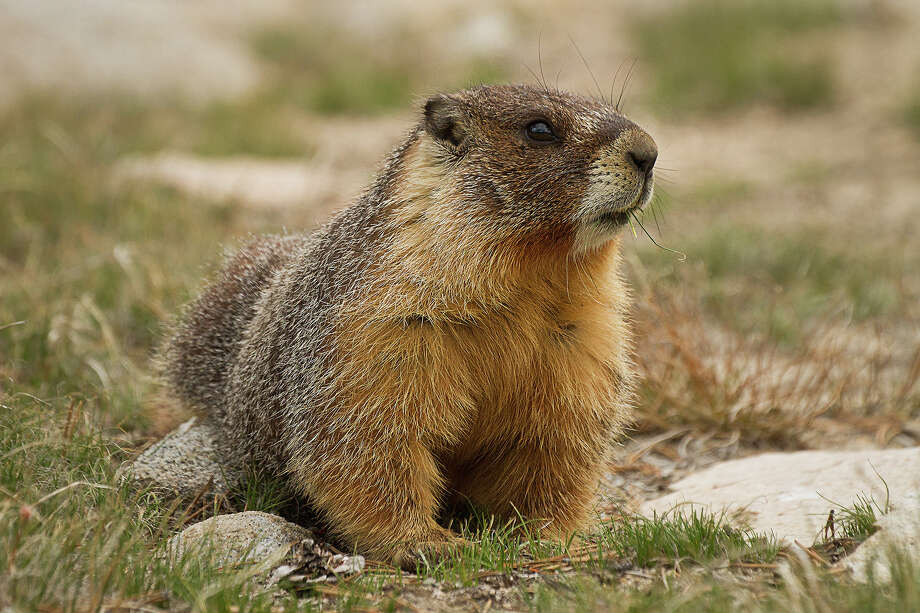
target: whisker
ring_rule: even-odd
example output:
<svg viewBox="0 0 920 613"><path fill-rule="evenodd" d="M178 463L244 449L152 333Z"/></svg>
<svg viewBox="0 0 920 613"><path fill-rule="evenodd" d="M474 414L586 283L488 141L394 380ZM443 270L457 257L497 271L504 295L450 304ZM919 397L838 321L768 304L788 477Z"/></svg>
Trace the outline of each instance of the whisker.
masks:
<svg viewBox="0 0 920 613"><path fill-rule="evenodd" d="M621 102L622 100L629 82L630 77L634 67L638 60L638 58L634 58L627 73L622 86L615 108L617 112L621 112Z"/></svg>
<svg viewBox="0 0 920 613"><path fill-rule="evenodd" d="M622 68L625 63L625 58L619 64L616 71L612 82L610 87L609 98L610 102L614 101L613 100L613 92L619 75ZM619 111L618 107L616 110Z"/></svg>
<svg viewBox="0 0 920 613"><path fill-rule="evenodd" d="M549 91L547 86L543 68L542 59L542 29L538 35L538 64L544 90L548 92Z"/></svg>
<svg viewBox="0 0 920 613"><path fill-rule="evenodd" d="M534 79L537 84L542 86L543 85L540 80L538 76L528 65L524 64L523 65L525 68L531 75ZM545 90L545 85L544 88Z"/></svg>
<svg viewBox="0 0 920 613"><path fill-rule="evenodd" d="M601 102L606 102L599 84L585 57L570 34L568 37L594 83L599 95Z"/></svg>

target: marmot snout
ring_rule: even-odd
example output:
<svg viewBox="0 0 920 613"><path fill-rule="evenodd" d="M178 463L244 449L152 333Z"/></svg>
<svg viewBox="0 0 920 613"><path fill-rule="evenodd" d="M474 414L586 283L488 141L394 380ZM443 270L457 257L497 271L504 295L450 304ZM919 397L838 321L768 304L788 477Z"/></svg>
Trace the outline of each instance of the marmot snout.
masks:
<svg viewBox="0 0 920 613"><path fill-rule="evenodd" d="M391 156L366 194L311 236L264 237L241 249L189 310L164 351L167 378L181 399L221 418L230 443L261 465L286 476L343 537L363 551L411 566L419 552L433 553L455 541L455 536L434 521L441 504L459 495L498 514L540 520L545 534L561 536L584 525L611 441L625 421L633 382L627 319L628 291L618 272L620 232L630 213L650 201L657 150L651 137L606 104L564 93L521 86L496 86L429 98L417 125Z"/></svg>

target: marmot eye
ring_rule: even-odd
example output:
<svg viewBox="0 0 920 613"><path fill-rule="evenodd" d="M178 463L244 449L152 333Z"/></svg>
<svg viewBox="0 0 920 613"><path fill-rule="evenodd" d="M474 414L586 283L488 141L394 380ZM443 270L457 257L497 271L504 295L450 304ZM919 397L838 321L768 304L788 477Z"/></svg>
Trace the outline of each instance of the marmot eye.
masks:
<svg viewBox="0 0 920 613"><path fill-rule="evenodd" d="M526 133L529 138L536 141L546 142L556 140L557 138L550 124L541 120L530 123L526 128Z"/></svg>

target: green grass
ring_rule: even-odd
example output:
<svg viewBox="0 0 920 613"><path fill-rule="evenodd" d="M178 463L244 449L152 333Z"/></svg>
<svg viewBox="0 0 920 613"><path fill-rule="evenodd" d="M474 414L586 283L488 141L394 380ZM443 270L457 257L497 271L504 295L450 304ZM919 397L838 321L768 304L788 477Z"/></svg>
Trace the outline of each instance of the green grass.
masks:
<svg viewBox="0 0 920 613"><path fill-rule="evenodd" d="M6 138L0 165L4 222L0 226L0 325L23 321L0 331L0 369L5 377L42 398L76 395L86 400L86 411L106 416L114 428L143 418L141 402L147 388L147 358L159 334L160 322L178 307L201 273L201 264L213 259L221 241L237 228L235 212L231 208L202 206L166 189L115 187L105 178L109 165L121 155L152 146L157 138L147 131L149 116L124 108L96 108L76 103L66 109L46 105L44 114L34 115L34 106L25 106L0 117L0 127ZM196 241L188 241L190 228L194 228Z"/></svg>
<svg viewBox="0 0 920 613"><path fill-rule="evenodd" d="M379 49L365 48L355 44L329 44L335 34L314 32L300 29L275 27L257 32L252 41L253 49L274 71L271 88L272 94L290 101L300 107L326 113L376 113L406 106L412 96L411 79L407 63L398 58L389 57Z"/></svg>
<svg viewBox="0 0 920 613"><path fill-rule="evenodd" d="M612 550L629 559L638 567L647 567L661 564L729 562L772 563L780 549L772 536L757 534L749 530L732 528L723 517L693 510L688 514L679 512L665 516L649 518L637 516L604 524L604 529L597 541L599 552Z"/></svg>
<svg viewBox="0 0 920 613"><path fill-rule="evenodd" d="M542 572L544 568L589 571L593 572L623 568L647 568L727 564L741 562L769 564L775 560L780 548L772 537L733 528L726 523L724 517L694 511L689 513L650 518L629 515L603 522L595 532L573 536L565 542L543 541L532 527L518 521L496 526L490 518L479 517L472 524L463 522L458 533L470 543L455 549L435 564L417 568L420 579L433 578L440 583L465 586L476 585L484 573L510 573L517 570Z"/></svg>
<svg viewBox="0 0 920 613"><path fill-rule="evenodd" d="M651 101L663 108L712 112L759 103L774 105L786 109L803 109L825 106L833 101L835 91L829 57L809 43L811 33L839 23L842 18L840 11L833 3L817 0L809 2L750 0L731 2L720 0L704 0L685 4L675 10L639 20L634 27L639 55L653 81Z"/></svg>
<svg viewBox="0 0 920 613"><path fill-rule="evenodd" d="M852 539L864 540L870 536L877 530L876 523L879 516L888 513L888 501L881 505L870 496L861 493L850 507L840 507L838 514L841 532L844 537Z"/></svg>
<svg viewBox="0 0 920 613"><path fill-rule="evenodd" d="M920 140L920 87L917 87L912 95L908 99L904 105L903 110L903 120L905 124L913 133Z"/></svg>
<svg viewBox="0 0 920 613"><path fill-rule="evenodd" d="M267 84L260 95L277 103L325 114L373 115L408 108L417 94L428 90L433 82L442 88L464 87L475 84L501 82L507 78L507 71L501 59L478 57L467 58L453 66L426 67L418 58L420 41L415 45L406 44L404 33L400 41L365 42L337 31L317 31L311 25L291 24L258 30L252 37L252 51L269 67Z"/></svg>
<svg viewBox="0 0 920 613"><path fill-rule="evenodd" d="M15 610L96 610L101 603L111 603L120 599L137 600L153 597L160 606L196 602L196 610L227 610L232 604L256 611L270 611L271 599L248 588L242 572L216 572L205 557L190 557L174 561L162 557L162 544L170 532L170 510L155 497L131 491L118 484L114 470L128 455L111 435L95 425L97 415L84 414L68 423L67 398L39 401L16 387L5 386L0 397L4 410L0 414L0 514L0 605L14 606Z"/></svg>
<svg viewBox="0 0 920 613"><path fill-rule="evenodd" d="M294 497L284 480L249 467L244 470L239 484L235 485L230 494L230 502L242 511L259 511L267 513L282 514L290 509Z"/></svg>
<svg viewBox="0 0 920 613"><path fill-rule="evenodd" d="M878 475L885 488L886 493L885 500L880 503L871 495L864 493L859 493L849 507L825 498L835 506L835 530L837 536L861 542L876 532L878 518L890 512L890 493L886 482Z"/></svg>
<svg viewBox="0 0 920 613"><path fill-rule="evenodd" d="M748 181L741 179L725 179L723 180L709 180L694 186L687 195L688 200L705 205L724 205L739 201L750 196L755 193L757 188Z"/></svg>
<svg viewBox="0 0 920 613"><path fill-rule="evenodd" d="M906 270L906 260L888 253L847 250L837 247L832 239L819 233L811 234L804 231L779 235L752 227L717 226L686 244L675 245L688 255L687 265L675 263L673 255L651 247L643 247L643 262L663 276L663 282L682 284L681 269L701 265L705 273L704 296L706 309L721 321L731 324L741 332L756 332L787 344L793 344L801 340L801 332L820 318L842 309L855 320L864 320L885 316L905 306L899 286Z"/></svg>
<svg viewBox="0 0 920 613"><path fill-rule="evenodd" d="M232 604L248 610L270 610L270 600L240 587L239 576L204 570L198 560L163 563L154 555L171 528L169 507L155 497L133 493L118 484L114 471L144 439L153 387L148 359L159 337L160 322L177 309L203 272L202 263L213 260L221 242L242 231L233 208L201 205L168 190L114 185L106 179L109 166L122 155L155 149L167 143L171 127L193 117L144 109L129 101L71 101L66 105L47 100L31 100L0 115L4 144L0 154L0 193L3 221L0 225L0 526L0 605L18 609L91 610L115 597L140 598L163 592L169 597L156 603L194 602L198 594L209 593L197 610L226 609Z"/></svg>

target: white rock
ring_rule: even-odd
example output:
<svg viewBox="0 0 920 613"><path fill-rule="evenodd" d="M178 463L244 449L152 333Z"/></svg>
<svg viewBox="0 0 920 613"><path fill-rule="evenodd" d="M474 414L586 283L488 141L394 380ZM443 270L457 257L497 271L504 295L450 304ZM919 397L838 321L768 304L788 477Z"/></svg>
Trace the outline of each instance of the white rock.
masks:
<svg viewBox="0 0 920 613"><path fill-rule="evenodd" d="M920 565L920 503L912 506L901 505L893 509L890 513L879 518L876 524L879 530L862 544L852 553L837 564L851 570L853 578L861 582L868 582L870 573L878 583L888 583L891 578L890 568L894 561L890 559L893 553L895 557L902 556L912 559L914 565Z"/></svg>
<svg viewBox="0 0 920 613"><path fill-rule="evenodd" d="M809 546L821 532L829 511L838 505L851 506L860 494L871 497L882 506L886 500L885 482L890 492L890 503L893 510L917 508L920 503L920 447L902 449L851 451L844 452L808 451L789 453L770 453L721 463L674 483L670 494L643 504L640 511L646 515L665 513L681 505L681 509L701 508L717 514L724 511L730 516L734 515L758 532L772 532L783 542L797 541Z"/></svg>
<svg viewBox="0 0 920 613"><path fill-rule="evenodd" d="M224 494L240 477L240 469L226 454L220 451L217 427L211 421L192 418L145 451L132 463L124 467L123 474L145 485L175 493L181 496L193 496L201 492L213 494Z"/></svg>

